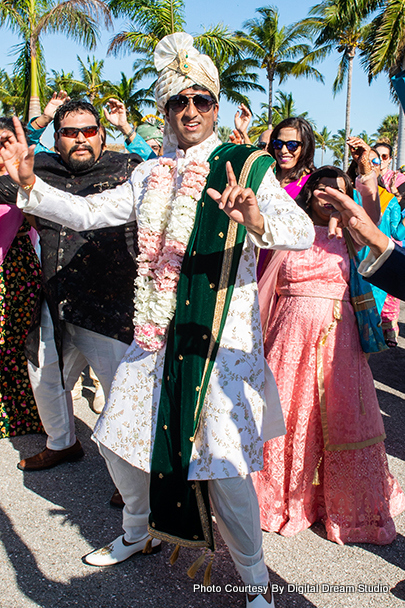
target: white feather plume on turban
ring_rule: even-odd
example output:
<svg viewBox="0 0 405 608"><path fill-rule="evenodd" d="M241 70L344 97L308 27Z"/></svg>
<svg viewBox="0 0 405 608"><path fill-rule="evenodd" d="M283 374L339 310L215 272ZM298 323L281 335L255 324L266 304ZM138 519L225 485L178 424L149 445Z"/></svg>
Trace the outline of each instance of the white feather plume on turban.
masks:
<svg viewBox="0 0 405 608"><path fill-rule="evenodd" d="M178 32L165 37L157 44L154 54L154 62L159 74L155 89L155 98L159 111L164 114L166 104L169 98L192 86L197 85L211 93L218 102L220 88L218 70L210 58L206 55L200 54L198 50L193 47L193 37L185 32ZM177 146L177 141L168 122L166 120L163 146L166 152L171 148Z"/></svg>

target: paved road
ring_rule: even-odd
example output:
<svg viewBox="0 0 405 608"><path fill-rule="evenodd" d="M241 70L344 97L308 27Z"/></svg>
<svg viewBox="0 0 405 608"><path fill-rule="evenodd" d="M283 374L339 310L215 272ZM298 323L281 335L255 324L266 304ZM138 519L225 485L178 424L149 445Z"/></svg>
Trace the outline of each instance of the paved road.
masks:
<svg viewBox="0 0 405 608"><path fill-rule="evenodd" d="M202 585L202 574L198 572L194 582L185 573L198 553L182 549L178 561L172 566L167 564L172 550L166 545L160 554L152 556L135 556L123 564L107 569L93 568L82 563L81 556L121 534L120 512L110 508L108 503L113 487L103 461L90 437L96 418L83 398L75 409L77 432L87 454L81 462L62 465L49 471L24 474L15 468L19 459L40 450L46 441L43 435L0 440L1 479L0 487L0 608L142 608L162 606L166 608L241 608L245 605L243 595L237 590L241 583L234 569L228 553L220 538L212 574L215 591L203 592L193 585ZM358 545L340 546L326 540L323 526L319 524L293 538L287 539L274 534L264 534L265 555L273 584L279 586L276 595L277 608L297 607L302 608L389 608L403 605L405 598L405 513L396 518L398 537L391 546ZM400 345L397 349L372 356L371 362L387 433L386 445L391 469L405 489L405 380L405 307L402 312ZM332 585L340 587L332 591Z"/></svg>

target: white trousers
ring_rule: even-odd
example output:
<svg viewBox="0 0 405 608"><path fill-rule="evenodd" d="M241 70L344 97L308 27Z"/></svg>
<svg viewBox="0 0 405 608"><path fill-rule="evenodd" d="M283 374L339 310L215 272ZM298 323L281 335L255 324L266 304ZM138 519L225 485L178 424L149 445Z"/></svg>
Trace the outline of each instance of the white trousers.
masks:
<svg viewBox="0 0 405 608"><path fill-rule="evenodd" d="M210 480L208 484L211 502L219 530L229 550L237 570L245 585L268 585L269 577L262 550L262 533L260 525L260 515L258 502L251 478L247 476L224 479ZM105 459L109 472L125 503L123 511L123 526L125 541L136 542L146 538L149 512L149 474L133 466L100 443L99 449Z"/></svg>
<svg viewBox="0 0 405 608"><path fill-rule="evenodd" d="M73 388L81 372L88 364L92 367L100 381L106 396L108 395L117 368L129 345L119 341L71 324L65 323L63 339L63 353L65 390L62 386L57 352L54 340L54 329L48 306L44 303L41 313L40 344L39 349L39 368L28 361L29 375L40 417L47 435L47 447L54 450L60 450L70 447L76 442L72 398L70 392Z"/></svg>

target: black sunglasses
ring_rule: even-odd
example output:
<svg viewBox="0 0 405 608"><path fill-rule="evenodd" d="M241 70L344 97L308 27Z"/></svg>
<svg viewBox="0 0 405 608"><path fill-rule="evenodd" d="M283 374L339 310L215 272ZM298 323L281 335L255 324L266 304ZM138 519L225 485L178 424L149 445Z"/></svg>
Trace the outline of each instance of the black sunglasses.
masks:
<svg viewBox="0 0 405 608"><path fill-rule="evenodd" d="M100 128L96 125L92 126L89 126L81 128L63 127L58 130L58 133L63 136L69 138L75 138L78 136L79 132L83 134L85 138L89 138L95 136L98 132Z"/></svg>
<svg viewBox="0 0 405 608"><path fill-rule="evenodd" d="M292 140L286 141L279 139L273 139L272 142L273 148L276 150L281 150L285 144L288 151L291 152L295 152L301 145L302 147L302 142L296 140Z"/></svg>
<svg viewBox="0 0 405 608"><path fill-rule="evenodd" d="M198 94L192 96L188 96L179 94L174 96L170 97L166 104L166 108L172 110L176 113L179 113L185 109L188 105L191 99L194 105L198 112L203 113L207 113L212 107L216 102L210 95Z"/></svg>
<svg viewBox="0 0 405 608"><path fill-rule="evenodd" d="M257 142L256 147L260 149L267 149L268 143L263 141L261 142Z"/></svg>

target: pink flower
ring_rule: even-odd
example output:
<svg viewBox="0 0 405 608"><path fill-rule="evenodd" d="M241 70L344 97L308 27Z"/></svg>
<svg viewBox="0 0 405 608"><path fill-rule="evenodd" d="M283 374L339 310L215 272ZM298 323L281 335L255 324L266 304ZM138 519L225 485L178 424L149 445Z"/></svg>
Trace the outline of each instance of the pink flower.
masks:
<svg viewBox="0 0 405 608"><path fill-rule="evenodd" d="M182 182L182 187L184 186L193 187L197 187L201 186L201 191L205 183L206 180L204 176L198 174L192 173L186 173Z"/></svg>
<svg viewBox="0 0 405 608"><path fill-rule="evenodd" d="M148 188L155 190L159 190L163 192L166 192L170 190L172 185L172 180L171 176L167 177L168 176L158 176L154 177L150 176L148 183Z"/></svg>
<svg viewBox="0 0 405 608"><path fill-rule="evenodd" d="M159 267L155 274L156 274L155 284L157 289L160 291L168 291L172 292L176 291L181 267L181 260L173 260L174 263L167 262L163 266L159 266Z"/></svg>
<svg viewBox="0 0 405 608"><path fill-rule="evenodd" d="M165 345L166 339L166 329L158 327L150 323L148 323L143 325L135 327L135 332L134 336L137 343L140 347L147 351L156 351L161 349Z"/></svg>
<svg viewBox="0 0 405 608"><path fill-rule="evenodd" d="M162 246L163 237L161 233L153 232L146 229L139 229L138 234L138 240L139 248L141 252L141 256L146 256L140 260L143 261L145 257L151 260L155 259L159 254L161 250Z"/></svg>
<svg viewBox="0 0 405 608"><path fill-rule="evenodd" d="M153 270L150 263L142 262L138 262L138 267L137 271L139 276L146 276L153 277Z"/></svg>
<svg viewBox="0 0 405 608"><path fill-rule="evenodd" d="M164 251L166 255L174 254L176 255L180 255L183 257L187 247L185 244L178 241L172 240L168 240L165 242Z"/></svg>
<svg viewBox="0 0 405 608"><path fill-rule="evenodd" d="M201 190L197 188L194 188L182 186L180 190L179 189L179 194L187 196L189 196L194 199L198 198L201 192Z"/></svg>
<svg viewBox="0 0 405 608"><path fill-rule="evenodd" d="M166 161L171 161L169 162L161 162L153 168L150 174L148 181L148 190L154 190L167 191L171 189L172 183L172 169L175 165L174 161L170 159L163 159Z"/></svg>
<svg viewBox="0 0 405 608"><path fill-rule="evenodd" d="M187 171L191 171L202 175L207 176L210 170L210 166L208 162L202 162L194 161L194 160L189 163L187 167Z"/></svg>
<svg viewBox="0 0 405 608"><path fill-rule="evenodd" d="M160 165L166 165L172 168L176 167L176 163L173 159L165 157L160 157L159 160Z"/></svg>

